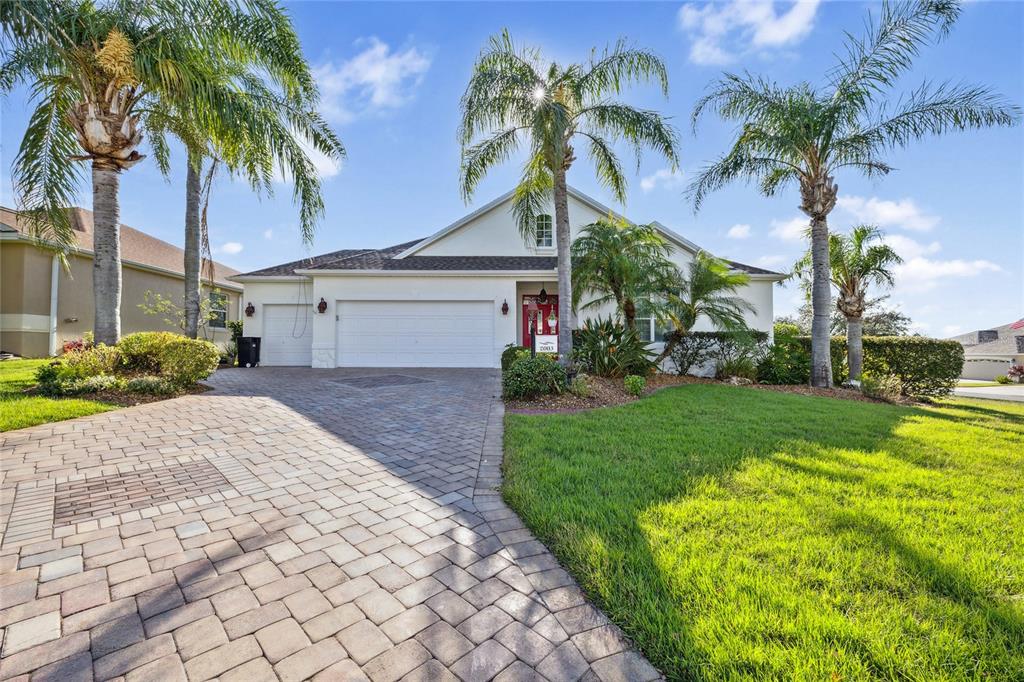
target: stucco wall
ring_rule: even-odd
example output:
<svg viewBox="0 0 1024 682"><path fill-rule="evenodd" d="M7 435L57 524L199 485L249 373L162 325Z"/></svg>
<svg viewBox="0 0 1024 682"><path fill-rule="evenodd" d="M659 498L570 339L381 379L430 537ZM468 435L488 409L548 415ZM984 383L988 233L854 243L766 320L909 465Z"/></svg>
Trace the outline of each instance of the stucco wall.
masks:
<svg viewBox="0 0 1024 682"><path fill-rule="evenodd" d="M27 357L46 356L49 350L51 253L24 243L7 241L0 244L0 349ZM93 329L94 309L91 256L71 255L68 259L68 269L61 268L58 274L57 349L67 340L79 338ZM122 269L122 292L121 319L122 335L138 331L181 331L177 326L166 324L163 315L147 315L138 305L144 302L146 290L158 293L180 305L183 297L183 278L124 265ZM239 292L223 289L228 298L227 316L229 320L238 319ZM231 339L227 329L214 329L207 327L204 337L222 346Z"/></svg>

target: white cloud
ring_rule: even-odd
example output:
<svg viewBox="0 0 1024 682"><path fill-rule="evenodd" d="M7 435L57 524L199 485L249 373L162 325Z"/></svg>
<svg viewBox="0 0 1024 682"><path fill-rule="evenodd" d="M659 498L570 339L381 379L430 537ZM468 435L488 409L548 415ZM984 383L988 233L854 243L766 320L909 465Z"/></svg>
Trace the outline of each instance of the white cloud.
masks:
<svg viewBox="0 0 1024 682"><path fill-rule="evenodd" d="M727 231L727 237L733 239L747 239L751 234L751 226L748 224L735 224Z"/></svg>
<svg viewBox="0 0 1024 682"><path fill-rule="evenodd" d="M785 241L800 241L805 239L809 226L809 219L799 216L785 221L773 220L771 222L772 227L770 234Z"/></svg>
<svg viewBox="0 0 1024 682"><path fill-rule="evenodd" d="M906 260L936 253L942 249L941 244L937 241L933 241L927 244L923 244L905 236L897 234L885 234L881 241L891 247L902 257Z"/></svg>
<svg viewBox="0 0 1024 682"><path fill-rule="evenodd" d="M955 335L961 332L963 328L961 325L955 324L946 325L942 328L944 336L950 336Z"/></svg>
<svg viewBox="0 0 1024 682"><path fill-rule="evenodd" d="M273 237L273 230L271 229L267 229L263 231L263 236L265 240L271 240Z"/></svg>
<svg viewBox="0 0 1024 682"><path fill-rule="evenodd" d="M393 51L389 45L374 37L359 40L356 45L366 45L364 50L350 59L338 62L327 61L314 67L313 72L321 91L321 108L325 116L339 123L349 122L360 115L402 107L412 96L413 92L431 65L431 57L415 46L410 46L400 51Z"/></svg>
<svg viewBox="0 0 1024 682"><path fill-rule="evenodd" d="M858 196L840 196L837 201L838 207L855 217L857 221L885 227L894 227L914 231L929 231L937 225L940 219L923 211L912 199L906 198L897 201L881 200L876 197L866 198Z"/></svg>
<svg viewBox="0 0 1024 682"><path fill-rule="evenodd" d="M644 193L648 193L659 187L665 189L675 189L681 187L683 182L683 174L681 170L674 170L667 168L663 168L658 170L652 174L642 178L640 182L641 189Z"/></svg>
<svg viewBox="0 0 1024 682"><path fill-rule="evenodd" d="M944 281L953 278L971 278L987 273L1002 272L1002 267L985 259L966 260L962 259L942 260L929 259L922 256L918 256L906 260L903 264L894 267L894 272L898 287L917 292L928 291Z"/></svg>
<svg viewBox="0 0 1024 682"><path fill-rule="evenodd" d="M701 4L687 3L681 7L678 14L679 25L691 40L690 59L697 64L720 65L735 61L743 54L752 51L783 47L800 42L812 29L820 0L803 0L777 3L772 0L730 0L726 2Z"/></svg>
<svg viewBox="0 0 1024 682"><path fill-rule="evenodd" d="M240 253L244 248L243 244L236 242L226 242L218 246L212 248L213 253L218 254L234 255Z"/></svg>

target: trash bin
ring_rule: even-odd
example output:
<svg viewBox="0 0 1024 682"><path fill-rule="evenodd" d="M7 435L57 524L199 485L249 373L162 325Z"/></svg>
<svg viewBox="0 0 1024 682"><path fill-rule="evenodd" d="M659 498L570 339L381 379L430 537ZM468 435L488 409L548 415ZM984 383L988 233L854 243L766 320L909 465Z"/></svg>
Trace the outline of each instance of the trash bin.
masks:
<svg viewBox="0 0 1024 682"><path fill-rule="evenodd" d="M260 337L240 337L238 344L238 367L257 367L260 361Z"/></svg>

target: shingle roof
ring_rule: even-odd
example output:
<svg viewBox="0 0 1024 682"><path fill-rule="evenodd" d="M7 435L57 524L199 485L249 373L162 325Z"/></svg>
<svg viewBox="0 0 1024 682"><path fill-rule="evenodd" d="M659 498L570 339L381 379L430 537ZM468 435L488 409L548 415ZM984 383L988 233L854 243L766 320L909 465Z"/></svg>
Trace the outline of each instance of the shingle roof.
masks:
<svg viewBox="0 0 1024 682"><path fill-rule="evenodd" d="M184 250L129 226L122 224L120 229L121 255L124 262L159 268L183 276L184 264ZM93 215L91 211L78 207L69 208L77 248L91 256L93 248ZM0 207L0 229L5 232L15 232L25 235L29 235L29 227L27 221L23 220L17 211L4 207ZM220 263L214 262L214 281L220 285L236 288L237 284L227 281L228 277L238 274L238 271Z"/></svg>
<svg viewBox="0 0 1024 682"><path fill-rule="evenodd" d="M753 266L734 261L725 261L733 268L750 274L761 275L781 275L782 273Z"/></svg>
<svg viewBox="0 0 1024 682"><path fill-rule="evenodd" d="M968 334L960 335L952 338L964 345L964 352L966 357L1016 355L1024 353L1024 328L1014 328L1022 321L1017 321L984 330L977 330ZM982 332L989 336L993 334L998 335L995 339L978 343L979 336Z"/></svg>

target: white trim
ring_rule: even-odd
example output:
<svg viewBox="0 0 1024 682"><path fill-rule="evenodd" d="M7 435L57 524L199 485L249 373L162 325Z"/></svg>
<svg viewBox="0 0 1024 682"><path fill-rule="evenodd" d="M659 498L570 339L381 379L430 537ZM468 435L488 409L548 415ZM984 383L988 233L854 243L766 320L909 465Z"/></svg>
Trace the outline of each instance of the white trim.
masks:
<svg viewBox="0 0 1024 682"><path fill-rule="evenodd" d="M293 275L269 275L265 276L257 275L235 275L228 278L232 281L241 283L250 282L306 282L310 281L309 277ZM317 272L315 271L306 271L309 272Z"/></svg>
<svg viewBox="0 0 1024 682"><path fill-rule="evenodd" d="M399 277L421 276L430 277L471 277L475 276L492 277L525 278L535 278L544 281L552 281L552 275L557 274L557 269L553 268L549 270L527 270L523 271L505 270L422 270L418 269L406 270L325 270L303 271L315 276L331 276L336 277L359 276Z"/></svg>
<svg viewBox="0 0 1024 682"><path fill-rule="evenodd" d="M50 299L49 318L49 338L48 351L50 356L56 356L57 352L57 328L58 294L60 263L59 255L53 254L51 262Z"/></svg>

